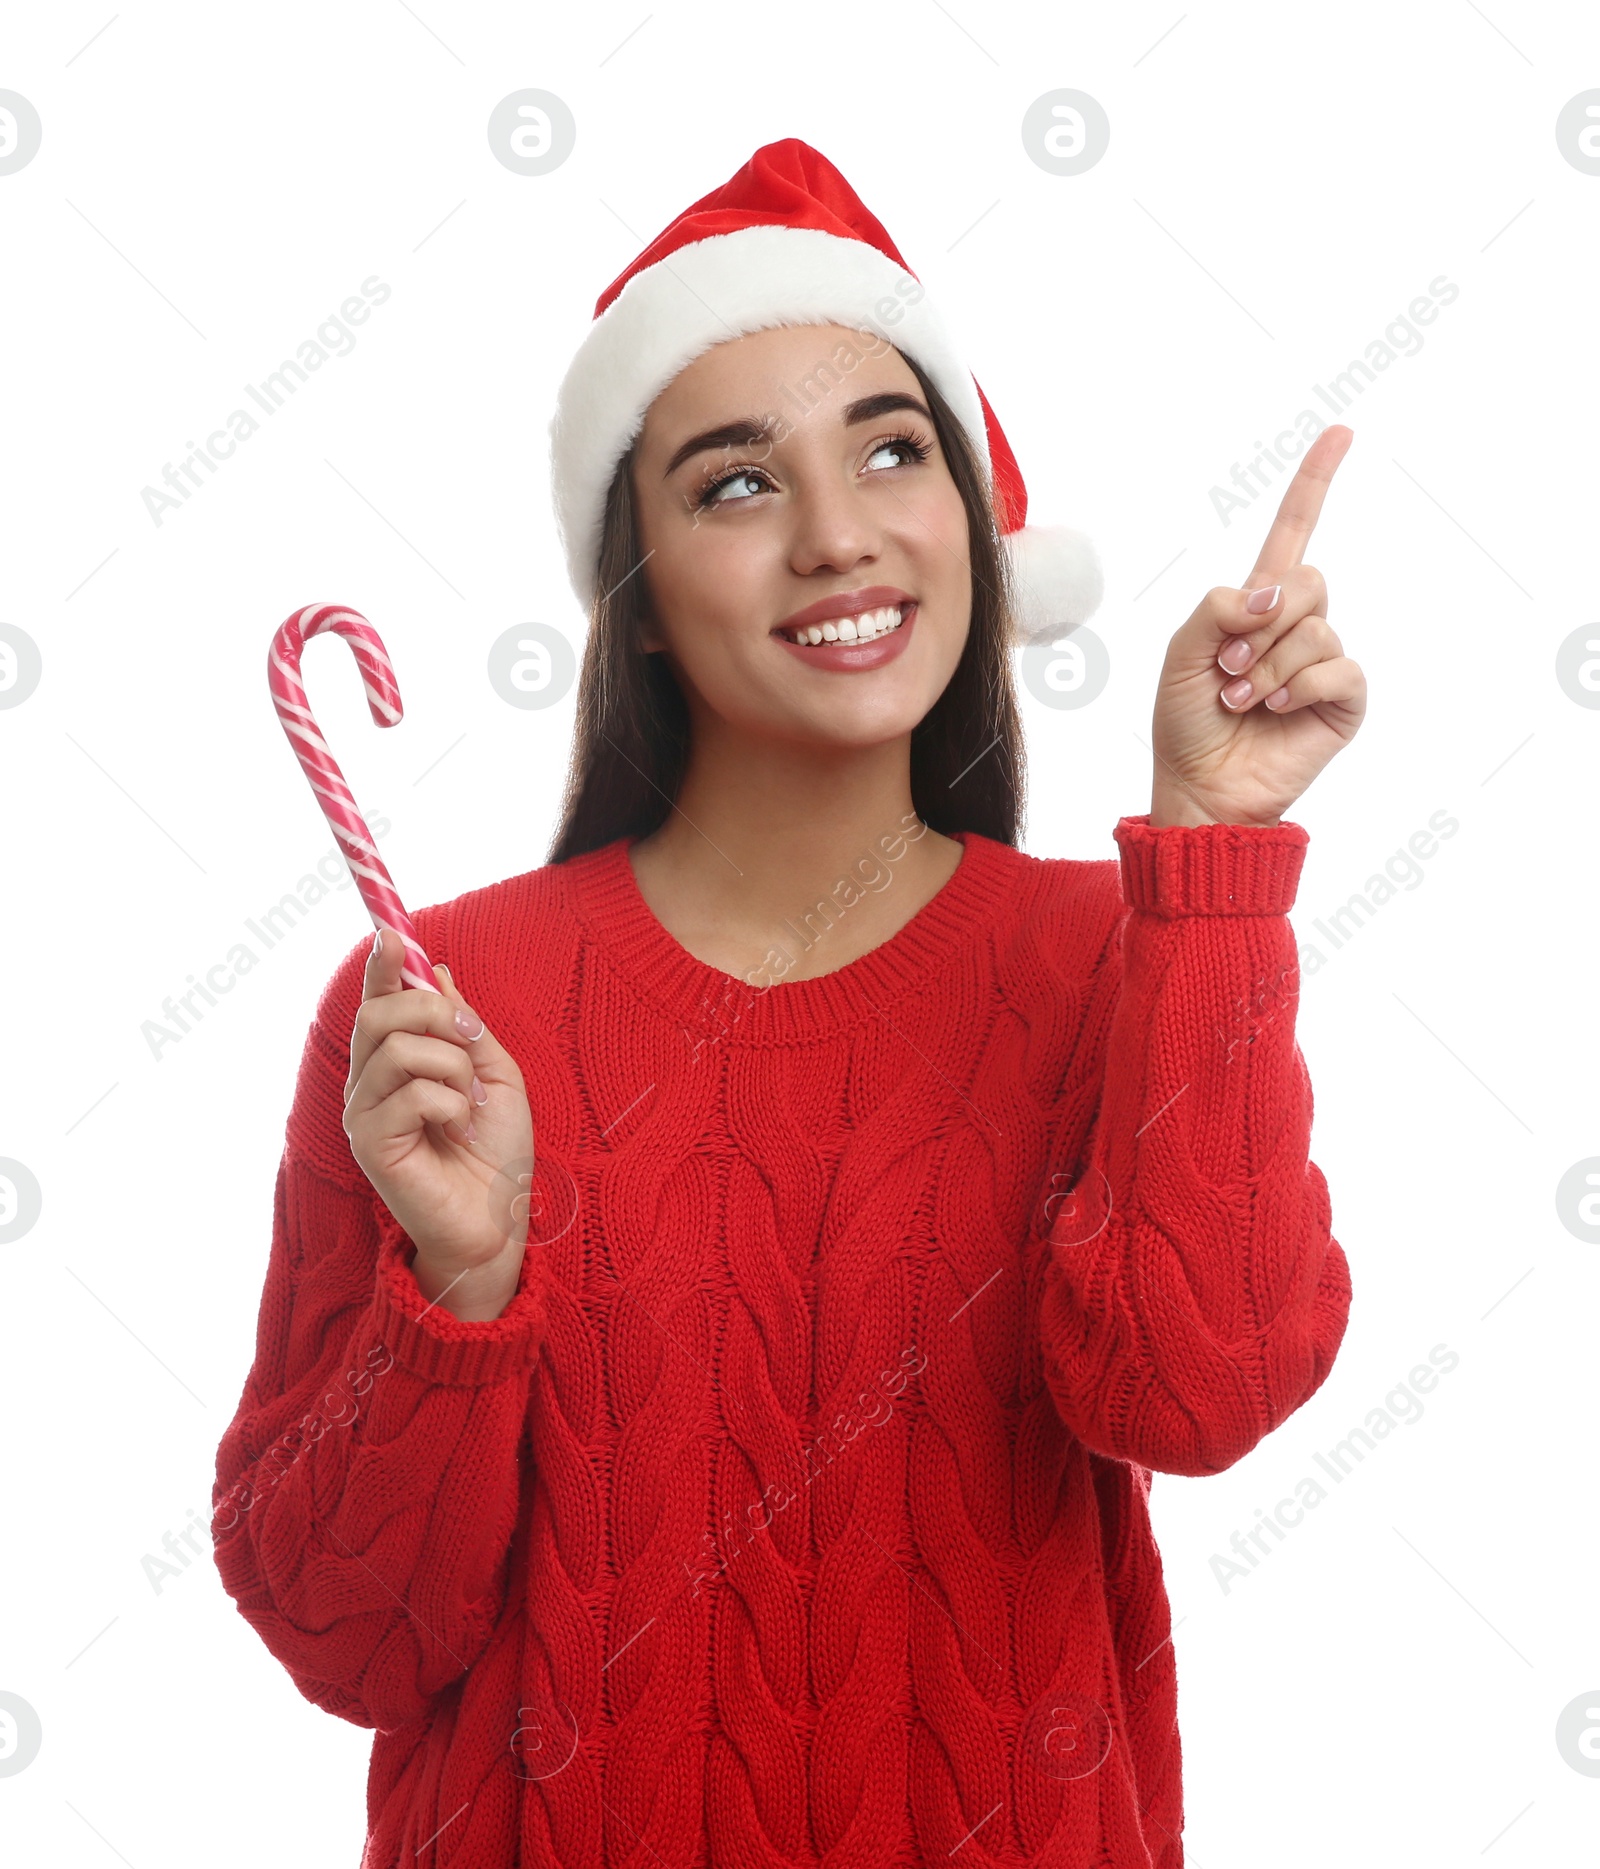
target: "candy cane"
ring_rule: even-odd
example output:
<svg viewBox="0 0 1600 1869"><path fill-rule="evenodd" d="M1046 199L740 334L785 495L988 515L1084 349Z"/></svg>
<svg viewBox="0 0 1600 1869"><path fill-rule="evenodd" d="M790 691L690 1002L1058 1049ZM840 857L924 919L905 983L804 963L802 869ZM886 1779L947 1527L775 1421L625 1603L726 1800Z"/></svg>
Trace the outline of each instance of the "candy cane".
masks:
<svg viewBox="0 0 1600 1869"><path fill-rule="evenodd" d="M362 676L372 718L383 729L401 720L403 709L390 658L379 635L359 613L339 605L309 605L290 615L274 634L268 657L269 686L278 717L341 849L375 926L386 924L401 936L404 946L402 981L412 987L438 993L431 965L339 767L313 717L299 673L304 641L329 631L344 637L350 644Z"/></svg>

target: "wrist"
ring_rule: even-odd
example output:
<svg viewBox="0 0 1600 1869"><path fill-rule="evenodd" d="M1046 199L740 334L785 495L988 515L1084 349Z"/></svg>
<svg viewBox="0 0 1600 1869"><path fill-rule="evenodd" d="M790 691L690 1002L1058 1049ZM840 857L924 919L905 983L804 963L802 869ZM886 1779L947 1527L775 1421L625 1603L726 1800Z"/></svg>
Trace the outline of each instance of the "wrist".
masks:
<svg viewBox="0 0 1600 1869"><path fill-rule="evenodd" d="M1278 817L1262 820L1238 818L1222 818L1209 811L1187 794L1153 794L1148 820L1151 829L1173 826L1197 826L1222 822L1235 823L1256 828L1274 827L1282 822Z"/></svg>
<svg viewBox="0 0 1600 1869"><path fill-rule="evenodd" d="M1186 801L1170 804L1153 799L1147 820L1152 829L1172 826L1196 826L1217 821L1198 807Z"/></svg>
<svg viewBox="0 0 1600 1869"><path fill-rule="evenodd" d="M517 1293L526 1246L521 1239L494 1260L466 1270L437 1268L419 1250L411 1264L412 1274L425 1299L461 1321L484 1321L499 1317Z"/></svg>

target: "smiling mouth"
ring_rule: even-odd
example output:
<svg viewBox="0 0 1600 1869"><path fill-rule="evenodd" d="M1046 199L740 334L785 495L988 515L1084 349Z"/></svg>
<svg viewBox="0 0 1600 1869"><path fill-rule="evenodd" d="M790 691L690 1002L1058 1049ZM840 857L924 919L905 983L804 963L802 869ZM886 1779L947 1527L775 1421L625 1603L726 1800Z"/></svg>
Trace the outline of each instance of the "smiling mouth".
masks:
<svg viewBox="0 0 1600 1869"><path fill-rule="evenodd" d="M826 642L869 642L900 629L905 613L913 606L908 603L881 606L854 616L845 616L794 629L779 629L772 632L785 641L801 646L813 646Z"/></svg>

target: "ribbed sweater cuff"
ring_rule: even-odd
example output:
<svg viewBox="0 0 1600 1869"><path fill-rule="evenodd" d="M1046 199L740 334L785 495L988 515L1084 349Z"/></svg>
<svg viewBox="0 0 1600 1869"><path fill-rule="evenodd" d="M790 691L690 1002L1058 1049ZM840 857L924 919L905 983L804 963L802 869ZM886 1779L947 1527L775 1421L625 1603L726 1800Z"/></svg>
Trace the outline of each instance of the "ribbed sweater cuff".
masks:
<svg viewBox="0 0 1600 1869"><path fill-rule="evenodd" d="M383 1343L401 1363L427 1382L470 1385L499 1381L520 1373L536 1360L543 1340L546 1317L544 1250L537 1241L528 1241L515 1294L499 1317L479 1320L459 1320L440 1303L426 1299L410 1267L416 1247L384 1203L374 1196L380 1235L374 1302L375 1321Z"/></svg>
<svg viewBox="0 0 1600 1869"><path fill-rule="evenodd" d="M1119 847L1123 895L1127 906L1170 918L1198 914L1259 916L1286 913L1293 904L1309 838L1304 827L1287 821L1268 827L1219 822L1191 826L1177 825L1152 828L1147 813L1119 818L1113 834Z"/></svg>

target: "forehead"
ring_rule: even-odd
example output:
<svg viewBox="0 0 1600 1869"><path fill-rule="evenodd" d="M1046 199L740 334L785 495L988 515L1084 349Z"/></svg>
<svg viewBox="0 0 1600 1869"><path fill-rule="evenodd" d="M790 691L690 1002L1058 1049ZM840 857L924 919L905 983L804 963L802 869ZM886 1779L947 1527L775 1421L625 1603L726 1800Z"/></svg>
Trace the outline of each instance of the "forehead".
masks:
<svg viewBox="0 0 1600 1869"><path fill-rule="evenodd" d="M845 405L865 394L894 388L921 395L915 375L902 355L878 333L836 325L807 325L776 328L745 334L715 346L694 359L657 396L647 409L639 443L642 451L674 445L674 438L713 421L748 415L786 414L791 421L800 411L842 424Z"/></svg>

